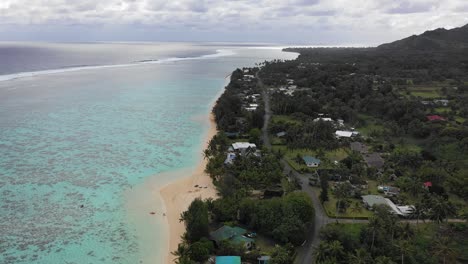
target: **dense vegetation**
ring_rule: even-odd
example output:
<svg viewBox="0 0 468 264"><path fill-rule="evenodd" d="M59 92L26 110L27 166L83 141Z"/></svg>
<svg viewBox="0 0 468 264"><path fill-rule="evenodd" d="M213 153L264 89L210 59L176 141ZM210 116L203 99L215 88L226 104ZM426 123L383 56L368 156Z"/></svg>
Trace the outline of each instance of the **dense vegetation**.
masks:
<svg viewBox="0 0 468 264"><path fill-rule="evenodd" d="M272 263L291 263L294 256L294 248L305 240L315 212L310 197L303 193L290 175L284 175L281 160L285 161L297 172L315 176L320 191L317 195L328 215L343 216L350 212L354 220L356 215L369 220L369 224L353 225L329 225L321 231L322 242L316 250L315 258L318 263L451 263L467 260L460 248L466 245L466 225L447 223L449 218L466 218L468 210L468 93L468 26L448 31L439 29L371 49L329 49L293 48L286 50L301 53L296 60L264 62L260 68L238 69L231 74L231 81L213 109L219 132L210 142L203 155L209 160L206 171L212 178L220 194L220 199L203 201L196 200L182 216L188 230L176 254L180 263L203 262L210 255L242 255L244 260L255 262L258 254L268 254L273 257ZM255 249L248 253L240 246L226 241L215 247L208 239L210 231L224 224L241 226L256 232L279 245L268 249ZM415 226L402 222L385 207L376 207L364 214L361 201L362 195L377 192L377 184L398 187L400 193L389 198L396 204L410 204L412 209L407 217L415 220ZM272 150L261 148L261 128L264 122L264 104L261 95L267 88L270 95L271 110L274 114L269 129L273 144ZM225 164L226 155L231 144L237 141L246 141L257 144L258 150L248 150L245 155L237 155L233 163ZM303 155L318 157L322 162L319 168L308 168L303 161ZM334 133L338 128L359 132L348 138L337 138ZM351 142L365 145L366 151L351 151ZM368 151L378 157L376 163L369 159ZM259 105L255 110L247 109L249 104ZM421 220L434 222L419 226Z"/></svg>
<svg viewBox="0 0 468 264"><path fill-rule="evenodd" d="M465 238L468 233L468 226L464 223L441 226L429 224L422 224L417 226L399 222L397 218L389 213L385 208L378 208L368 224L331 224L322 229L320 235L322 240L315 254L316 263L348 263L353 264L358 263L362 264L373 263L423 263L427 264L436 263L455 263L457 258L465 259L466 255L462 248L467 246Z"/></svg>

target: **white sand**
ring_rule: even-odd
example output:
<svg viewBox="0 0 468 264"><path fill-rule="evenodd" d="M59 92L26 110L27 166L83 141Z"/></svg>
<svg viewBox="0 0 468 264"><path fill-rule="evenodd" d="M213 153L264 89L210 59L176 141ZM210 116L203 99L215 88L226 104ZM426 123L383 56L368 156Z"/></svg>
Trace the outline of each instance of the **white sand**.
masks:
<svg viewBox="0 0 468 264"><path fill-rule="evenodd" d="M174 263L174 256L170 253L177 250L178 245L181 241L181 237L185 231L184 223L179 221L181 213L187 210L192 201L197 198L207 199L208 198L216 198L217 196L216 190L210 177L204 172L207 162L207 161L200 156L200 159L196 168L191 172L186 174L191 176L185 178L177 177L181 179L167 185L160 189L160 193L164 203L166 217L166 221L169 227L168 246L166 250L167 258L167 263ZM210 127L205 140L202 150L206 148L210 139L217 133L216 126L213 115L210 115ZM193 187L196 185L203 187L201 188Z"/></svg>

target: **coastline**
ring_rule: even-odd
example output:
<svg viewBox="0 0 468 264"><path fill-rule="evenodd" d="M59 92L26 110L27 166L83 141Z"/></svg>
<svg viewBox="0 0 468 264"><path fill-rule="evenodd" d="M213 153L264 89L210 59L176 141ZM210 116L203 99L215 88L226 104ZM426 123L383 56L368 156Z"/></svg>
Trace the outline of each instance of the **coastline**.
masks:
<svg viewBox="0 0 468 264"><path fill-rule="evenodd" d="M178 245L181 241L181 237L185 231L184 223L180 222L179 220L181 213L187 210L190 204L194 199L199 198L204 199L217 197L217 193L210 177L204 172L207 162L202 155L199 155L197 165L192 171L188 171L189 176L168 184L160 189L159 193L163 203L163 210L166 215L165 220L167 228L169 227L165 251L166 259L166 263L174 263L175 257L170 253L177 250ZM208 145L209 140L217 133L216 125L213 114L211 112L208 119L209 123L209 128L204 138L204 142L201 149L202 152ZM197 185L202 187L193 187Z"/></svg>

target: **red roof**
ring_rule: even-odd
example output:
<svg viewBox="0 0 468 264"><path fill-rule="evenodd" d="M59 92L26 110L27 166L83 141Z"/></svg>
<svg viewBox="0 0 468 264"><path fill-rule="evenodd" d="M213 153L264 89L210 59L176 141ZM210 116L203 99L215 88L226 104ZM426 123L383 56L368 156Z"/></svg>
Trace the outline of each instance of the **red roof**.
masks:
<svg viewBox="0 0 468 264"><path fill-rule="evenodd" d="M431 115L427 116L427 119L430 121L443 121L447 120L445 118L438 115Z"/></svg>
<svg viewBox="0 0 468 264"><path fill-rule="evenodd" d="M426 187L432 187L432 182L425 182L424 185Z"/></svg>

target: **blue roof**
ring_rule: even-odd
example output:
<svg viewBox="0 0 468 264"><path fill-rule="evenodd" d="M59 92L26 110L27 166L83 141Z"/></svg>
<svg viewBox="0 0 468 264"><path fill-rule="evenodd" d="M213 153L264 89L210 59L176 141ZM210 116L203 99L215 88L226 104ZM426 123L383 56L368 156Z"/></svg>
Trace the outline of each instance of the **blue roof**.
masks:
<svg viewBox="0 0 468 264"><path fill-rule="evenodd" d="M304 159L305 163L315 163L320 164L321 162L321 160L311 156L303 156L303 161Z"/></svg>
<svg viewBox="0 0 468 264"><path fill-rule="evenodd" d="M241 257L239 256L217 256L216 259L215 263L218 264L241 264Z"/></svg>

